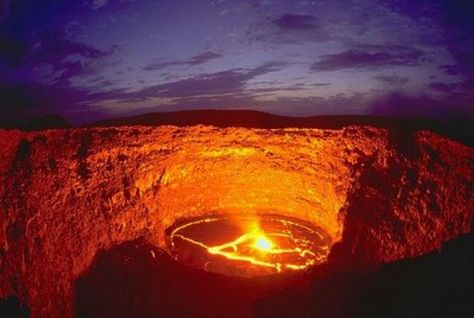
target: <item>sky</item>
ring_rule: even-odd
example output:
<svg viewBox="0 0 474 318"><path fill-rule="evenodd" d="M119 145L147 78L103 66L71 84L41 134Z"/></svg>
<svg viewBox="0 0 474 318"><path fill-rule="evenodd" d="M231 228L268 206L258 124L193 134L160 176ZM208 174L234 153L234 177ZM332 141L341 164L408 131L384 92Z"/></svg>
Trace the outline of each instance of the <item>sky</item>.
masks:
<svg viewBox="0 0 474 318"><path fill-rule="evenodd" d="M75 125L100 119L152 112L198 109L252 109L289 116L330 115L346 114L446 118L474 118L474 2L470 0L320 0L97 0L0 0L0 116L10 118L58 114Z"/></svg>

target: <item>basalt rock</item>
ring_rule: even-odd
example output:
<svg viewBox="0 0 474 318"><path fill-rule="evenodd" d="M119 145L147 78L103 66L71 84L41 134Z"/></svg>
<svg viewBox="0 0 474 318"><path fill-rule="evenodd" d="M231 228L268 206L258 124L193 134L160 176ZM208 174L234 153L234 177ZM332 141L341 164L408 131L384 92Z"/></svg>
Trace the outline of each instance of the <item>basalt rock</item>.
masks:
<svg viewBox="0 0 474 318"><path fill-rule="evenodd" d="M365 126L352 126L331 130L286 128L279 129L218 128L210 126L177 127L176 126L148 127L85 128L28 132L3 129L0 134L0 298L15 297L30 310L33 317L67 317L73 315L73 284L90 266L97 252L124 242L140 238L166 252L165 230L180 220L208 215L233 214L257 215L269 213L302 219L323 228L331 237L333 243L327 266L337 268L358 269L406 258L415 257L440 248L444 242L470 231L473 217L474 149L430 132L423 131L407 134Z"/></svg>

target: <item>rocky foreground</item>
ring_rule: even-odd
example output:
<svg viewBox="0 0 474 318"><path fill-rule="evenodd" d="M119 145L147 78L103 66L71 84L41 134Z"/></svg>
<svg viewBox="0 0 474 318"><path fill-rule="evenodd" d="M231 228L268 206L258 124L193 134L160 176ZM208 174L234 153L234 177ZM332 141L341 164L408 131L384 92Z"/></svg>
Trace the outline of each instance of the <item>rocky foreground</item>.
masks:
<svg viewBox="0 0 474 318"><path fill-rule="evenodd" d="M63 129L29 132L14 130L0 130L0 290L0 298L15 296L29 309L33 317L68 317L74 314L74 284L90 267L99 250L108 249L121 243L141 238L151 245L166 251L165 230L176 222L188 218L226 213L256 215L270 213L300 218L322 227L332 238L333 244L327 265L335 269L358 270L401 259L415 257L440 248L443 243L471 230L474 213L474 149L430 132L403 133L365 126L350 126L339 129L272 129L218 128L210 126L176 127L137 127Z"/></svg>

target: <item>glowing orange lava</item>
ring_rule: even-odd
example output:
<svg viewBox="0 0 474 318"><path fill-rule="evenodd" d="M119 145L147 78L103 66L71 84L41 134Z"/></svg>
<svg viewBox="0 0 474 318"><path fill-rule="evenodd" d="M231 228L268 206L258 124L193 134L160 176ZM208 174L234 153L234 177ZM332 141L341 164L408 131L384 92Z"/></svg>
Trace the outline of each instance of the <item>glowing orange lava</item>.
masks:
<svg viewBox="0 0 474 318"><path fill-rule="evenodd" d="M279 273L288 270L302 270L325 260L328 250L326 244L316 244L318 240L323 240L321 235L313 229L288 220L278 219L271 219L271 224L267 222L265 228L255 226L256 222L251 222L254 224L252 229L220 244L213 244L206 241L205 237L209 237L209 232L218 229L219 227L209 227L209 223L218 225L223 219L215 218L206 218L195 221L189 222L174 229L170 236L172 250L178 250L175 244L185 242L196 248L202 248L210 255L220 257L225 263L225 267L241 267L246 266L256 270L246 269L251 272L244 276L253 276L252 273L261 272L258 268L268 268L263 272L268 274L272 272ZM203 229L199 235L192 231L200 226ZM202 267L207 269L211 261L207 260ZM193 257L184 257L188 259ZM207 226L205 230L203 226ZM200 235L204 237L200 239Z"/></svg>

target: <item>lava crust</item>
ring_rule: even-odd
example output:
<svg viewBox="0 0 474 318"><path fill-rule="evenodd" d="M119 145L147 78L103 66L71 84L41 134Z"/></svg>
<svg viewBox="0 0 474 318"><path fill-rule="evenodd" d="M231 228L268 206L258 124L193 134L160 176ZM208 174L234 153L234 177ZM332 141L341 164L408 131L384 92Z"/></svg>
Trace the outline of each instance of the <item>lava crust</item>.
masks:
<svg viewBox="0 0 474 318"><path fill-rule="evenodd" d="M264 129L162 126L156 127L83 128L29 132L14 130L0 130L0 207L0 298L15 297L30 310L32 317L71 317L74 313L74 284L90 267L98 251L108 249L121 243L141 238L161 250L167 251L165 230L182 220L210 216L235 215L260 215L270 212L286 217L304 220L324 230L333 243L326 265L334 269L362 269L397 260L414 257L439 249L443 243L471 230L473 215L474 149L430 132L423 131L407 134L366 126L350 126L339 129Z"/></svg>

